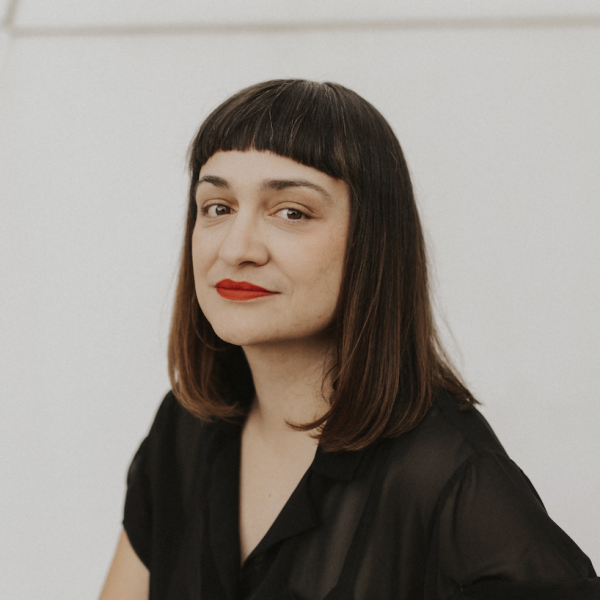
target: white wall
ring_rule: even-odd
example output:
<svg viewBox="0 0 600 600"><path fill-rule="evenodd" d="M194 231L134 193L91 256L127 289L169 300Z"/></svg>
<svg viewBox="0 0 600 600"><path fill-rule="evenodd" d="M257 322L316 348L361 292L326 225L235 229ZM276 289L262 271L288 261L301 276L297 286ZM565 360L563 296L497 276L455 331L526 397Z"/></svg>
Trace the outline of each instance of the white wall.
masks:
<svg viewBox="0 0 600 600"><path fill-rule="evenodd" d="M497 0L493 2L474 2L470 0L454 0L450 2L443 0L371 0L367 2L360 0L255 0L251 2L236 0L171 0L168 4L162 0L129 0L125 2L101 0L20 0L17 26L31 27L76 27L156 25L160 26L206 24L275 24L326 23L329 28L345 23L381 22L440 19L446 20L491 18L498 19L541 19L559 17L564 21L574 17L600 16L600 7L596 0Z"/></svg>
<svg viewBox="0 0 600 600"><path fill-rule="evenodd" d="M164 2L21 1L0 33L8 41L0 83L0 482L0 597L13 600L94 598L101 586L119 530L126 468L168 386L165 353L171 299L185 204L185 150L196 128L212 108L240 87L272 77L298 77L337 81L363 94L388 117L403 144L413 176L435 264L438 304L456 339L452 347L469 382L509 453L531 478L552 515L600 568L599 368L600 220L600 10L596 2L496 2L493 13L474 9L471 2L421 4L378 1L372 22L364 24L361 2L333 11L331 3L287 3L286 13L265 0L250 14L246 3L229 0L229 14L210 1L201 14L194 2L175 2L167 15Z"/></svg>

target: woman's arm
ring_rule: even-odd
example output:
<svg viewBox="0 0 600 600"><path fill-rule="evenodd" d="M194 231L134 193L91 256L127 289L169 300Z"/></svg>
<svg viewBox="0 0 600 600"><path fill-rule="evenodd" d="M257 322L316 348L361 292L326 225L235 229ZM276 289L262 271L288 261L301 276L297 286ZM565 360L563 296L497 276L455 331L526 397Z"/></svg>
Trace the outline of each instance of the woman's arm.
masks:
<svg viewBox="0 0 600 600"><path fill-rule="evenodd" d="M124 528L121 533L115 555L99 600L148 600L149 594L149 571L141 561L133 549Z"/></svg>

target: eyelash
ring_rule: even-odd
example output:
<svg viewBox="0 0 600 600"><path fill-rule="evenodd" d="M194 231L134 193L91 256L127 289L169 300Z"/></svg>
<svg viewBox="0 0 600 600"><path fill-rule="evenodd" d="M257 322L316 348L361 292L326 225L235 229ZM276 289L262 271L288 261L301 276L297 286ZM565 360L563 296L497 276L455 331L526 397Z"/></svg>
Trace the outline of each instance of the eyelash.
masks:
<svg viewBox="0 0 600 600"><path fill-rule="evenodd" d="M204 206L200 209L200 213L211 218L217 218L225 215L217 215L209 216L208 214L210 209L214 207L221 207L226 209L231 210L227 205L219 204L211 204ZM290 221L301 221L310 219L311 217L306 214L298 209L294 208L283 208L276 212L287 211L291 211L299 214L303 218L295 219L284 219ZM229 212L224 214L230 214Z"/></svg>

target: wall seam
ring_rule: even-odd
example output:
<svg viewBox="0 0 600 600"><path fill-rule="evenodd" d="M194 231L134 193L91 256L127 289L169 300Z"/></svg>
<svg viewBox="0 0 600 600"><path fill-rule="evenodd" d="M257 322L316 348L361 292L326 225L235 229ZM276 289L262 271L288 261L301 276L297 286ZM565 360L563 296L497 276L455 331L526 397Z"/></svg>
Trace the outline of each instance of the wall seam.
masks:
<svg viewBox="0 0 600 600"><path fill-rule="evenodd" d="M14 37L68 37L91 36L95 37L126 36L188 35L205 34L286 33L328 31L349 31L450 30L523 29L554 28L600 28L600 15L559 17L487 18L453 19L421 19L361 21L253 23L213 24L130 25L37 27L12 25L18 1L14 0L9 7L11 32Z"/></svg>

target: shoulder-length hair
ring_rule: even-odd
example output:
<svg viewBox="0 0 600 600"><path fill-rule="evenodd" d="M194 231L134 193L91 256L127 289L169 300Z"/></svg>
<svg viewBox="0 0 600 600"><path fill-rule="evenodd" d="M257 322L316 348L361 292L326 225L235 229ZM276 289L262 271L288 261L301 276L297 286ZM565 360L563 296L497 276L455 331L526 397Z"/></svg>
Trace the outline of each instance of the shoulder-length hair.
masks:
<svg viewBox="0 0 600 600"><path fill-rule="evenodd" d="M314 430L323 449L331 451L363 449L380 438L396 437L416 427L430 409L435 392L442 387L458 397L466 409L476 402L452 367L438 341L430 302L426 249L409 174L399 142L388 123L375 108L356 93L340 85L299 80L274 80L251 86L232 96L210 114L193 140L189 155L190 183L188 212L168 349L169 373L175 395L184 407L201 419L242 417L246 413L254 393L250 370L241 347L221 341L200 309L195 292L192 263L191 240L196 217L195 189L201 167L217 151L268 151L319 170L346 183L350 191L351 215L343 275L336 311L334 366L331 371L333 389L327 413L314 422L295 426L298 430Z"/></svg>

